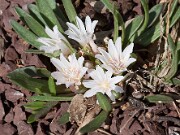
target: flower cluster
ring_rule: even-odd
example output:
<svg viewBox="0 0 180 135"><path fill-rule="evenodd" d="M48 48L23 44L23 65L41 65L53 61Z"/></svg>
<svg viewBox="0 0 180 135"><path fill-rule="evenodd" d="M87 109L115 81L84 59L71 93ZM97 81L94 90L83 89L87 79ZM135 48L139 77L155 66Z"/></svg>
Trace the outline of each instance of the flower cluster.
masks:
<svg viewBox="0 0 180 135"><path fill-rule="evenodd" d="M84 97L90 97L94 95L98 92L105 94L107 94L112 101L116 101L112 91L119 93L123 93L123 89L118 85L124 78L124 76L120 75L122 72L126 71L128 66L132 63L137 59L129 57L133 50L134 44L132 43L123 50L122 48L121 37L118 37L114 44L112 39L109 40L107 50L99 47L94 43L94 31L98 21L92 21L88 15L85 19L85 25L79 17L76 17L76 25L71 23L67 22L68 30L64 32L69 38L74 40L79 43L82 49L81 52L85 48L92 52L94 56L95 61L92 61L93 66L89 67L84 66L85 61L89 61L88 57L84 57L82 54L78 53L71 52L71 50L68 46L69 42L62 33L60 33L56 25L52 30L46 26L45 31L50 38L39 37L38 41L42 43L40 50L42 50L46 53L53 53L56 51L60 51L60 58L51 58L52 64L56 67L58 71L52 72L52 77L56 79L56 84L59 85L64 84L67 88L71 87L72 88L80 88L84 87L88 90L84 93ZM99 62L97 65L93 64L97 59Z"/></svg>

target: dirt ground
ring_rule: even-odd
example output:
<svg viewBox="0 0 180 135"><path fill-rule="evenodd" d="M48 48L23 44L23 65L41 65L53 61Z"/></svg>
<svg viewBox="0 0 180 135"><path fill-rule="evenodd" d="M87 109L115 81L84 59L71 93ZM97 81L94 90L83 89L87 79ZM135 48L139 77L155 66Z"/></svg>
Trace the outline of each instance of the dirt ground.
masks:
<svg viewBox="0 0 180 135"><path fill-rule="evenodd" d="M69 103L67 102L62 102L57 105L45 116L32 124L28 124L26 121L30 113L29 111L24 109L23 105L27 102L27 98L34 94L27 90L20 88L12 83L7 77L8 73L18 68L27 66L44 67L51 71L52 69L52 65L50 65L49 59L44 56L26 53L24 51L32 47L19 37L12 29L9 23L11 19L17 20L21 23L17 15L14 10L14 6L19 6L26 10L27 10L27 4L33 3L35 0L0 0L0 135L61 135L63 134L68 135L73 134L77 128L76 124L59 125L56 120L60 116L68 109ZM179 106L172 103L166 104L146 104L140 100L133 97L129 97L124 100L120 106L115 108L107 120L98 130L87 134L92 135L162 135L180 135L180 121L178 111ZM90 3L94 0L77 0L73 2L76 6L77 11L80 17L84 17L88 14L91 18L99 20L97 30L107 31L112 29L113 20L112 15L108 12L101 14L99 9L91 6ZM119 8L119 10L122 15L124 20L128 20L134 17L134 16L142 14L141 5L139 0L116 0L116 3ZM170 87L166 86L162 88L166 91L179 92L179 87ZM149 0L149 6L151 7L159 2L159 0ZM60 0L56 1L61 4Z"/></svg>

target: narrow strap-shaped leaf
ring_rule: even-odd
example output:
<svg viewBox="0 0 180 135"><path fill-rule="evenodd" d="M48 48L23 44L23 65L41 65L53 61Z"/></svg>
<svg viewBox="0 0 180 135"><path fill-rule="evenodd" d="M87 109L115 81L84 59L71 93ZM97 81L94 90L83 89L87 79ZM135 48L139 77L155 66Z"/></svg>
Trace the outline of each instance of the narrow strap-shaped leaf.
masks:
<svg viewBox="0 0 180 135"><path fill-rule="evenodd" d="M144 98L147 99L149 102L154 103L168 103L173 101L174 100L170 97L166 95L159 94L155 94L157 95L147 96Z"/></svg>
<svg viewBox="0 0 180 135"><path fill-rule="evenodd" d="M54 97L56 94L56 86L53 78L51 77L49 77L48 84L50 92Z"/></svg>
<svg viewBox="0 0 180 135"><path fill-rule="evenodd" d="M25 108L27 109L36 110L42 108L43 108L46 103L47 102L36 101L34 102L29 102L24 105Z"/></svg>
<svg viewBox="0 0 180 135"><path fill-rule="evenodd" d="M98 102L101 108L106 111L109 112L113 109L112 108L111 104L109 100L105 95L100 92L99 91L96 95Z"/></svg>
<svg viewBox="0 0 180 135"><path fill-rule="evenodd" d="M37 6L33 4L29 4L28 7L29 11L30 9L30 14L35 18L36 16L37 20L38 20L42 23L43 23L45 27L47 25L44 19L43 19Z"/></svg>
<svg viewBox="0 0 180 135"><path fill-rule="evenodd" d="M148 5L147 0L140 0L144 10L144 21L142 27L139 29L138 34L139 35L145 30L148 25L149 17L149 9Z"/></svg>
<svg viewBox="0 0 180 135"><path fill-rule="evenodd" d="M15 7L16 11L20 17L21 18L22 18L30 29L37 35L41 37L48 37L47 34L46 34L43 26L31 16L23 10L21 8L17 7L16 8ZM29 38L27 37L26 37L27 39Z"/></svg>
<svg viewBox="0 0 180 135"><path fill-rule="evenodd" d="M45 31L45 28L33 18L30 16L24 16L24 20L25 20L28 26L34 33L40 37L48 37L48 36Z"/></svg>
<svg viewBox="0 0 180 135"><path fill-rule="evenodd" d="M37 41L37 36L33 33L25 28L15 21L13 20L11 20L10 23L13 28L18 34L18 35L30 44L35 47L38 48L42 45L41 43Z"/></svg>
<svg viewBox="0 0 180 135"><path fill-rule="evenodd" d="M80 129L81 134L82 133L86 133L91 132L99 128L107 118L109 113L105 111L101 111L99 115L96 117L90 122L86 125Z"/></svg>
<svg viewBox="0 0 180 135"><path fill-rule="evenodd" d="M149 11L149 18L148 25L146 26L151 27L158 18L161 13L163 6L163 4L161 3L159 4L158 4L152 7Z"/></svg>
<svg viewBox="0 0 180 135"><path fill-rule="evenodd" d="M64 31L61 26L56 16L55 15L55 14L51 8L48 2L46 1L48 0L36 0L37 5L40 12L42 16L50 28L52 28L56 25L57 25L60 31L61 32L63 33Z"/></svg>
<svg viewBox="0 0 180 135"><path fill-rule="evenodd" d="M170 18L172 16L177 6L178 2L178 0L173 0L171 7L170 14Z"/></svg>
<svg viewBox="0 0 180 135"><path fill-rule="evenodd" d="M121 34L122 40L122 42L124 42L125 34L125 27L122 17L113 4L111 4L109 0L101 0L102 3L103 1L103 3L110 11L113 15L114 21L114 40L115 42L117 38L119 35L119 31L118 33L119 29L119 26L121 26L122 32L122 36Z"/></svg>
<svg viewBox="0 0 180 135"><path fill-rule="evenodd" d="M176 47L174 42L173 41L172 37L168 34L168 44L170 47L173 57L174 57L176 51Z"/></svg>
<svg viewBox="0 0 180 135"><path fill-rule="evenodd" d="M53 107L59 102L47 102L45 106L37 111L36 114L33 114L29 116L27 121L28 123L32 123L36 121L41 117L42 117L48 113L52 107Z"/></svg>
<svg viewBox="0 0 180 135"><path fill-rule="evenodd" d="M31 97L30 98L30 99L40 101L71 101L73 97L57 96L33 96Z"/></svg>
<svg viewBox="0 0 180 135"><path fill-rule="evenodd" d="M124 44L125 42L125 46L131 38L137 31L140 27L143 21L143 16L138 16L134 18L129 24L128 26L127 24L126 30L126 34Z"/></svg>
<svg viewBox="0 0 180 135"><path fill-rule="evenodd" d="M173 15L172 16L170 20L170 27L172 27L179 19L180 21L180 7L178 7L177 10L175 10Z"/></svg>
<svg viewBox="0 0 180 135"><path fill-rule="evenodd" d="M76 11L73 5L71 0L62 0L63 4L64 7L69 20L71 21L69 22L76 23L75 18L77 15Z"/></svg>
<svg viewBox="0 0 180 135"><path fill-rule="evenodd" d="M16 9L16 11L19 15L19 16L23 18L29 28L37 35L41 37L48 37L48 36L45 31L45 28L37 21L30 15L26 12L20 8L18 7L14 8Z"/></svg>

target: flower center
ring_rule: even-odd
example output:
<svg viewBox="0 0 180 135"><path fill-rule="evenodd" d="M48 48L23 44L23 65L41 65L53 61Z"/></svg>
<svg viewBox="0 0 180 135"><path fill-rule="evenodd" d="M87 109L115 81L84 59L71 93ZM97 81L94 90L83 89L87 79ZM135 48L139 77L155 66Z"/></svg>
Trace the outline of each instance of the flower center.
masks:
<svg viewBox="0 0 180 135"><path fill-rule="evenodd" d="M122 71L126 66L125 67L124 62L116 59L111 59L113 58L109 59L109 61L108 66L109 66L114 70L116 74L119 74L121 69Z"/></svg>
<svg viewBox="0 0 180 135"><path fill-rule="evenodd" d="M74 67L72 67L68 69L63 69L63 72L62 72L64 76L64 79L65 77L67 81L72 82L78 83L80 80L79 73L80 73L78 69Z"/></svg>
<svg viewBox="0 0 180 135"><path fill-rule="evenodd" d="M106 90L110 89L110 85L109 81L106 80L104 81L99 84L102 89Z"/></svg>

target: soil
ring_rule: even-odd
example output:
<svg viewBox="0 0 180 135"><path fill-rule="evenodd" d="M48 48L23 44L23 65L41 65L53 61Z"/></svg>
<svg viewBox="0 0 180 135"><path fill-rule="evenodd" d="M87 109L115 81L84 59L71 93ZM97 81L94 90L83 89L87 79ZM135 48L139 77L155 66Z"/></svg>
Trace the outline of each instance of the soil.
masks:
<svg viewBox="0 0 180 135"><path fill-rule="evenodd" d="M46 116L31 124L26 123L27 118L31 113L22 106L27 102L27 100L33 93L30 92L15 85L7 78L7 74L15 69L28 66L43 67L47 68L51 70L50 61L44 56L26 53L24 51L32 47L19 37L13 30L9 23L10 20L13 19L21 23L17 15L14 10L14 6L19 6L26 10L27 10L27 5L34 2L34 0L0 0L0 131L0 135L63 135L61 134L68 135L74 134L76 129L78 128L76 124L59 125L56 120L60 116L68 109L70 103L66 102L58 103ZM97 130L91 133L87 133L90 135L161 135L180 135L180 122L178 110L180 106L180 104L169 103L167 104L148 104L143 102L142 100L132 96L125 99L121 105L115 108L104 124ZM99 20L97 30L106 31L113 29L112 23L112 15L108 12L101 14L101 10L91 6L91 2L95 0L77 0L73 2L78 12L80 17L84 17L88 14L91 18ZM115 0L116 4L125 21L133 18L134 16L142 14L140 0ZM162 88L171 92L178 92L180 88L165 86ZM159 2L159 0L149 0L149 6L151 7ZM60 0L56 1L61 4ZM143 95L145 92L141 92ZM132 87L128 89L133 89Z"/></svg>

